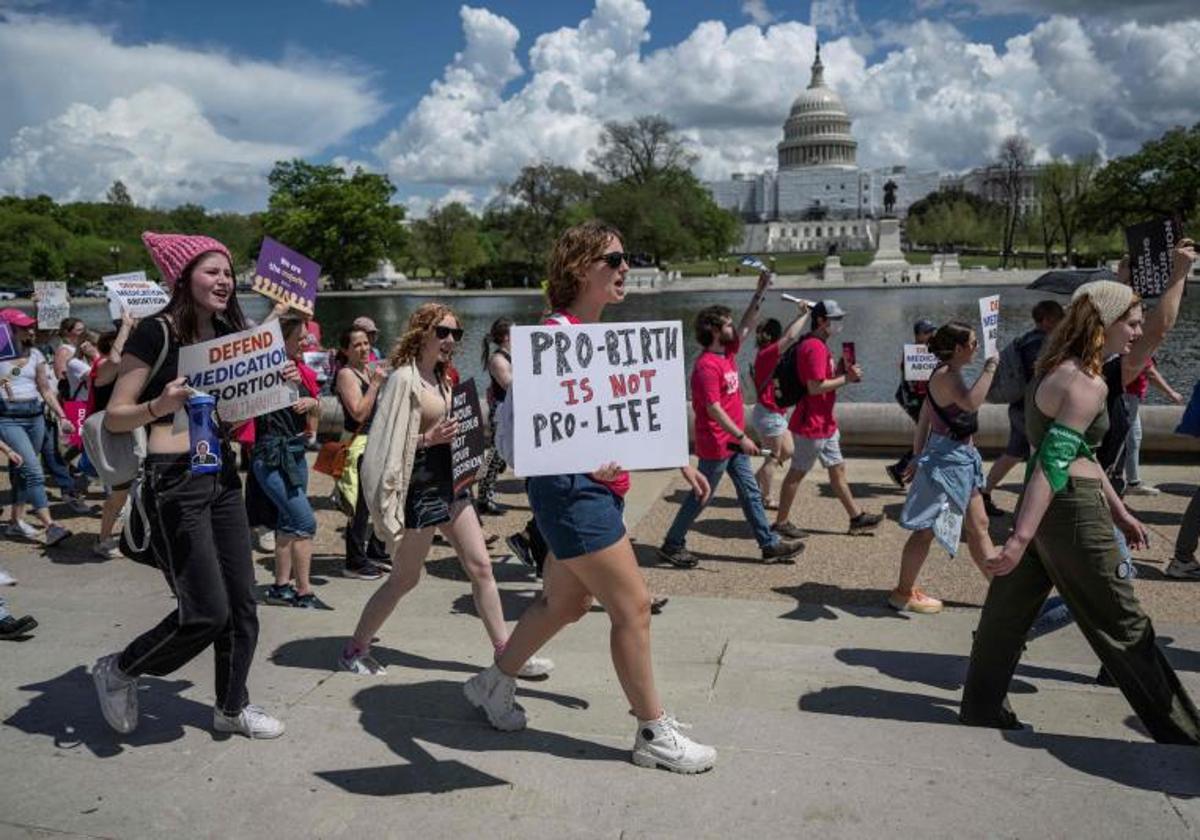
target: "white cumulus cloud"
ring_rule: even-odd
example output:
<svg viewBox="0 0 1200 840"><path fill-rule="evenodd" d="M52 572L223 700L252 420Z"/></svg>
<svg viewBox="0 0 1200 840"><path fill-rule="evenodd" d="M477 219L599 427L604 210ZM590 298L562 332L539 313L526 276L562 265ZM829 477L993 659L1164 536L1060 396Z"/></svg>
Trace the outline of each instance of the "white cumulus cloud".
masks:
<svg viewBox="0 0 1200 840"><path fill-rule="evenodd" d="M276 153L312 155L376 120L386 111L367 74L352 68L300 60L277 63L237 58L216 50L204 50L159 43L119 44L113 33L91 25L49 17L11 14L0 18L0 148L0 190L61 193L62 185L73 184L70 195L94 198L104 194L93 189L97 167L104 173L129 170L147 193L164 202L204 199L203 183L244 186L234 201L260 203L265 196L265 175ZM180 180L173 167L188 160L205 166ZM215 188L208 195L229 195Z"/></svg>
<svg viewBox="0 0 1200 840"><path fill-rule="evenodd" d="M777 16L771 11L767 5L766 0L743 0L741 7L742 13L749 17L756 25L761 26L767 25L775 21Z"/></svg>

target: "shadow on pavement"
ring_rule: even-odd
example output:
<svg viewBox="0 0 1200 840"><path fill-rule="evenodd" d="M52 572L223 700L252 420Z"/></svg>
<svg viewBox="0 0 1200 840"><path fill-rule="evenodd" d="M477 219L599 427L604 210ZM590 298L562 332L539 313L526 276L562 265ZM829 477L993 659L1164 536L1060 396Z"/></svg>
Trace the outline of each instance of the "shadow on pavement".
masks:
<svg viewBox="0 0 1200 840"><path fill-rule="evenodd" d="M463 697L461 683L437 680L409 685L377 685L357 693L353 699L365 732L378 738L408 763L400 765L317 771L315 775L352 794L376 796L390 796L417 793L433 793L510 784L511 783L453 759L440 760L418 744L419 740L451 749L472 752L499 751L524 751L586 761L629 761L629 751L560 734L530 729L514 733L499 732L488 727ZM544 697L571 700L565 696L518 689L518 696Z"/></svg>
<svg viewBox="0 0 1200 840"><path fill-rule="evenodd" d="M1037 732L1026 730L997 732L1006 742L1023 748L1044 750L1063 764L1083 773L1133 788L1187 797L1200 796L1200 775L1195 772L1195 747L1189 747ZM958 699L858 686L838 686L802 695L799 701L800 710L813 713L872 718L912 723L953 724L957 726Z"/></svg>
<svg viewBox="0 0 1200 840"><path fill-rule="evenodd" d="M774 592L795 598L798 604L792 612L782 615L781 618L804 621L812 621L822 619L837 619L839 614L828 607L835 606L857 617L902 620L911 620L909 616L886 607L889 590L881 589L846 588L831 584L808 582L797 586L773 587ZM953 601L945 601L946 606L969 607L974 605Z"/></svg>
<svg viewBox="0 0 1200 840"><path fill-rule="evenodd" d="M912 651L854 648L841 648L834 653L837 660L851 666L872 668L882 675L908 682L913 682L947 690L962 689L969 659L964 655ZM1090 686L1095 683L1093 676L1033 665L1019 664L1015 673L1033 679L1042 679ZM1037 693L1036 686L1015 678L1010 687L1011 693Z"/></svg>
<svg viewBox="0 0 1200 840"><path fill-rule="evenodd" d="M4 720L4 724L30 734L48 736L56 749L73 750L84 748L99 758L109 758L123 753L126 748L168 743L184 737L187 725L210 733L213 713L211 707L179 695L193 685L187 680L165 680L146 676L139 679L139 699L140 715L138 728L130 735L121 735L108 726L100 711L92 678L85 666L81 665L47 681L20 686L20 691L39 692L26 705Z"/></svg>

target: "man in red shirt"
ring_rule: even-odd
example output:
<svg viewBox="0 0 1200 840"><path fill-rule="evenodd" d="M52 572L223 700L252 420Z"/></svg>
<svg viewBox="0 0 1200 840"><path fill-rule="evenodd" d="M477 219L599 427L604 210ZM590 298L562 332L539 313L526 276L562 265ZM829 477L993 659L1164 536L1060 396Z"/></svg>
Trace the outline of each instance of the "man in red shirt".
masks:
<svg viewBox="0 0 1200 840"><path fill-rule="evenodd" d="M840 362L835 366L826 342L841 331L845 314L835 300L823 300L814 307L812 315L813 330L797 347L796 358L798 373L807 390L794 409L789 424L794 443L792 464L781 488L777 518L772 530L784 537L794 538L804 535L801 530L787 520L800 483L818 459L828 472L832 489L850 517L849 534L870 532L882 521L882 515L867 513L858 506L853 497L846 477L844 460L840 448L840 435L834 415L836 391L848 384L861 381L862 373L859 365Z"/></svg>
<svg viewBox="0 0 1200 840"><path fill-rule="evenodd" d="M709 306L699 312L695 322L695 338L705 348L692 369L691 386L695 423L694 439L699 471L704 474L714 491L726 471L730 474L747 522L752 526L764 563L784 561L803 550L802 543L785 541L770 528L760 491L750 463L750 456L759 454L759 449L745 433L744 404L739 382L737 355L741 342L755 327L762 298L771 275L763 271L756 292L735 331L729 307ZM680 568L694 568L699 561L685 548L686 533L706 504L689 493L681 506L659 552L663 559Z"/></svg>

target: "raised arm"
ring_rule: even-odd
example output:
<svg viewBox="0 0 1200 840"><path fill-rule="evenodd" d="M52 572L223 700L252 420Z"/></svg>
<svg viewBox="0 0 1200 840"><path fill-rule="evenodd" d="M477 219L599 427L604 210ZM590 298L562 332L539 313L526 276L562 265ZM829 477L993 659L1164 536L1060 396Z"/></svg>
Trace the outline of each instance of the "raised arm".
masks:
<svg viewBox="0 0 1200 840"><path fill-rule="evenodd" d="M998 357L990 357L986 361L982 372L972 387L968 390L961 382L957 383L954 399L956 404L966 411L977 411L986 401L987 394L993 381L995 373L998 367Z"/></svg>
<svg viewBox="0 0 1200 840"><path fill-rule="evenodd" d="M744 344L748 337L753 331L756 326L763 297L771 279L770 272L763 270L759 275L756 290L742 317L738 327L739 342Z"/></svg>
<svg viewBox="0 0 1200 840"><path fill-rule="evenodd" d="M797 303L798 314L785 330L780 339L780 354L784 353L804 334L808 327L811 319L811 311L805 302Z"/></svg>
<svg viewBox="0 0 1200 840"><path fill-rule="evenodd" d="M344 407L354 421L361 424L366 421L373 411L378 393L387 374L377 367L371 371L367 392L361 391L360 382L352 369L344 368L339 371L337 377L337 391Z"/></svg>
<svg viewBox="0 0 1200 840"><path fill-rule="evenodd" d="M1131 351L1122 358L1122 378L1125 385L1135 380L1174 326L1178 317L1182 296L1196 256L1196 249L1192 239L1183 239L1173 253L1172 275L1157 307L1146 316L1142 336L1133 343Z"/></svg>

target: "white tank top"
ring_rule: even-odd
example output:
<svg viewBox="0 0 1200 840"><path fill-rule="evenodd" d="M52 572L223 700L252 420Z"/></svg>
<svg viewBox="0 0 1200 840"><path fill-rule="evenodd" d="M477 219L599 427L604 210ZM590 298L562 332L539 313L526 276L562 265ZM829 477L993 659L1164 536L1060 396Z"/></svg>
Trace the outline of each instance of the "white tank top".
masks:
<svg viewBox="0 0 1200 840"><path fill-rule="evenodd" d="M0 361L0 399L11 401L21 401L40 400L41 396L37 387L37 368L39 364L45 364L45 358L41 352L35 348L29 348L23 358Z"/></svg>

